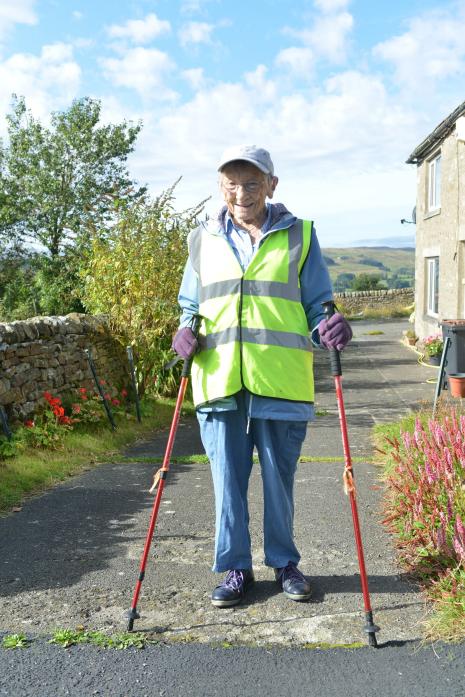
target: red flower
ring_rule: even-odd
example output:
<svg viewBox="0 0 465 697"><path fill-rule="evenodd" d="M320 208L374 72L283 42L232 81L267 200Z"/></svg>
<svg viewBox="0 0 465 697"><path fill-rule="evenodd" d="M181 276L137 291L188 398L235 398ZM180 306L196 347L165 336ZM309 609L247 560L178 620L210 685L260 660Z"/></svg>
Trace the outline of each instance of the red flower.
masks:
<svg viewBox="0 0 465 697"><path fill-rule="evenodd" d="M111 401L111 403L115 406L119 406L120 404L120 400L116 398L112 398Z"/></svg>
<svg viewBox="0 0 465 697"><path fill-rule="evenodd" d="M121 395L124 399L125 398L128 396L128 392L124 387L121 391Z"/></svg>
<svg viewBox="0 0 465 697"><path fill-rule="evenodd" d="M103 395L105 396L104 397L107 401L110 400L110 395L111 394L107 393Z"/></svg>
<svg viewBox="0 0 465 697"><path fill-rule="evenodd" d="M102 385L106 385L106 381L102 379L99 381L100 385L104 386Z"/></svg>
<svg viewBox="0 0 465 697"><path fill-rule="evenodd" d="M27 428L33 428L35 425L34 420L30 419L24 422L24 426Z"/></svg>
<svg viewBox="0 0 465 697"><path fill-rule="evenodd" d="M53 412L56 417L60 418L64 416L64 408L60 406L56 406L53 408Z"/></svg>
<svg viewBox="0 0 465 697"><path fill-rule="evenodd" d="M70 425L74 422L73 421L70 417L65 415L61 415L59 418L60 425L61 424L66 425Z"/></svg>
<svg viewBox="0 0 465 697"><path fill-rule="evenodd" d="M78 404L74 404L73 403L72 408L73 413L78 414L81 412L81 406Z"/></svg>
<svg viewBox="0 0 465 697"><path fill-rule="evenodd" d="M43 396L47 401L50 401L52 399L52 395L48 392L45 392L44 391Z"/></svg>
<svg viewBox="0 0 465 697"><path fill-rule="evenodd" d="M87 390L86 388L82 387L81 389L80 387L78 391L82 394L80 395L82 395L86 394Z"/></svg>

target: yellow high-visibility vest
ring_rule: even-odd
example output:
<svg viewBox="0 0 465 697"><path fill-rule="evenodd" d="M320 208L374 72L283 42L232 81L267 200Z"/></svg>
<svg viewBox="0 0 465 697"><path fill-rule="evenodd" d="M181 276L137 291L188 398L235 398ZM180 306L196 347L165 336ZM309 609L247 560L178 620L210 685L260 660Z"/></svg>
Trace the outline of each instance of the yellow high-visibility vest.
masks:
<svg viewBox="0 0 465 697"><path fill-rule="evenodd" d="M272 232L264 239L244 273L226 237L201 225L189 236L189 253L191 262L199 277L199 313L202 318L199 333L200 350L194 357L191 375L194 401L196 405L232 395L244 387L255 395L296 401L313 402L314 396L312 347L306 314L301 302L300 272L310 250L313 222L299 220L289 228Z"/></svg>

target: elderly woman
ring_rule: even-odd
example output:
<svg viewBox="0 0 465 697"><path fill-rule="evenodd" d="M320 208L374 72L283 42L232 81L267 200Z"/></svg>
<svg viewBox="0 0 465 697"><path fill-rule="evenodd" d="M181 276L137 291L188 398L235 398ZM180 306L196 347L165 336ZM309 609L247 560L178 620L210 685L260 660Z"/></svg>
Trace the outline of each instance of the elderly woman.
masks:
<svg viewBox="0 0 465 697"><path fill-rule="evenodd" d="M313 346L343 349L353 335L347 322L338 312L328 320L324 318L322 302L333 299L331 285L312 222L296 218L284 205L267 203L274 195L278 182L269 152L253 145L232 147L224 153L218 166L220 187L225 203L217 218L200 225L189 237L189 254L179 294L182 311L180 327L173 340L173 349L184 358L194 355L192 370L192 387L203 444L210 461L215 495L216 523L214 571L227 573L222 583L212 591L212 604L220 608L238 604L254 579L252 561L247 494L255 446L258 452L263 482L265 564L274 569L275 578L288 598L299 601L306 600L311 596L310 583L297 567L301 558L293 538L294 499L293 492L294 477L308 421L314 419ZM191 330L193 315L202 317L198 340Z"/></svg>

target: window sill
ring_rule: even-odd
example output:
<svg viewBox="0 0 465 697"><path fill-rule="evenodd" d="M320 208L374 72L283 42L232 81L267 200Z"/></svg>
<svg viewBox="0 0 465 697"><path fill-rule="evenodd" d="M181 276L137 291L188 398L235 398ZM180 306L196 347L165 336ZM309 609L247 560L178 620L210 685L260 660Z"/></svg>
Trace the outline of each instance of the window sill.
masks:
<svg viewBox="0 0 465 697"><path fill-rule="evenodd" d="M425 313L422 318L424 322L425 321L430 323L435 322L437 322L439 325L439 314L435 314Z"/></svg>
<svg viewBox="0 0 465 697"><path fill-rule="evenodd" d="M441 208L438 208L438 209L431 211L430 211L425 215L424 215L423 219L426 220L430 218L434 217L440 214L441 212Z"/></svg>

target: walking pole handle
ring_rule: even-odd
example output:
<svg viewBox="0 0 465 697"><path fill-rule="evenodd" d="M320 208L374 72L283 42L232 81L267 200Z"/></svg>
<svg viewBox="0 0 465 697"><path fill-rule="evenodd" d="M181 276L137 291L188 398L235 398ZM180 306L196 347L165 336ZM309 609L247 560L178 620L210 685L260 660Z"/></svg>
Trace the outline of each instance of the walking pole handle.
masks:
<svg viewBox="0 0 465 697"><path fill-rule="evenodd" d="M194 354L188 358L184 359L183 367L182 371L181 376L186 378L189 377ZM201 316L197 315L194 315L192 321L191 327L192 331L197 339L200 325Z"/></svg>
<svg viewBox="0 0 465 697"><path fill-rule="evenodd" d="M342 369L340 357L340 352L334 348L329 349L331 372L333 376L342 376ZM328 319L335 314L336 307L334 301L330 300L322 303L323 309L327 319Z"/></svg>

